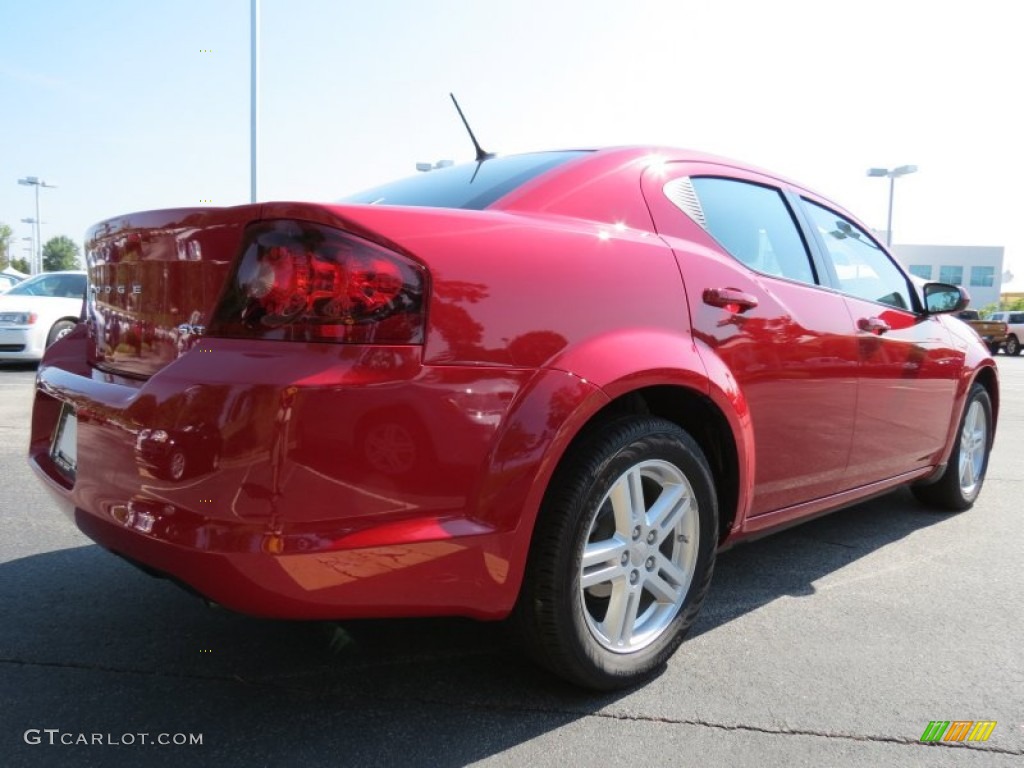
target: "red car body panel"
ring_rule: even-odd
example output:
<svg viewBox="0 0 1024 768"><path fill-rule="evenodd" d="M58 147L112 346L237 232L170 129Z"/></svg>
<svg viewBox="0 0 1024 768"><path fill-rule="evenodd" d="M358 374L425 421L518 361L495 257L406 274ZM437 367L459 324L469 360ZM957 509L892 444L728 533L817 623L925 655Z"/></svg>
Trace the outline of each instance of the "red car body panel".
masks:
<svg viewBox="0 0 1024 768"><path fill-rule="evenodd" d="M729 476L721 537L723 546L935 472L948 458L968 386L988 376L997 406L993 363L979 343L954 332L943 317L880 308L823 287L765 277L741 265L659 192L672 173L727 174L819 199L784 180L695 153L629 148L592 153L541 174L483 210L287 203L136 213L98 225L89 236L91 319L50 349L39 370L29 457L37 473L79 527L102 545L230 607L254 615L299 618L448 615L495 619L508 615L517 598L541 501L559 462L581 430L609 407L642 392L679 393L721 421ZM335 344L218 337L204 333L225 300L248 224L263 220L298 220L352 233L422 267L425 276L423 344ZM203 435L179 480L153 470L154 435L182 433ZM55 430L65 405L77 413L77 467L73 479L50 456ZM758 296L757 306L741 313L706 293L720 289ZM858 329L858 318L881 311L893 331L881 337Z"/></svg>

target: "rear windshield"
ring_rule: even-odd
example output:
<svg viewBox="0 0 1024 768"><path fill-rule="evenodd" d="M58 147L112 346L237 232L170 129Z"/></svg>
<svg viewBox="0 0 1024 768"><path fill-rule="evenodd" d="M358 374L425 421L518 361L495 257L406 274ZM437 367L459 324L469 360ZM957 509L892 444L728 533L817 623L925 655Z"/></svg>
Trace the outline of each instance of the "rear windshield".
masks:
<svg viewBox="0 0 1024 768"><path fill-rule="evenodd" d="M481 210L535 177L585 153L581 151L567 151L527 154L491 158L483 161L431 170L343 198L337 202L344 203L443 207Z"/></svg>

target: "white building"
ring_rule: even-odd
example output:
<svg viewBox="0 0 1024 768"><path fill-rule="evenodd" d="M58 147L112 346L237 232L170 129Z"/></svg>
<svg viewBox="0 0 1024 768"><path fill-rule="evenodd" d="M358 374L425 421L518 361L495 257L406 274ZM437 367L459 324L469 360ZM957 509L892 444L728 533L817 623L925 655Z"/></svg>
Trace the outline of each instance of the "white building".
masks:
<svg viewBox="0 0 1024 768"><path fill-rule="evenodd" d="M971 297L971 307L977 309L999 302L1003 270L1004 248L1000 246L959 246L904 244L891 246L891 253L913 274L923 279L965 286Z"/></svg>

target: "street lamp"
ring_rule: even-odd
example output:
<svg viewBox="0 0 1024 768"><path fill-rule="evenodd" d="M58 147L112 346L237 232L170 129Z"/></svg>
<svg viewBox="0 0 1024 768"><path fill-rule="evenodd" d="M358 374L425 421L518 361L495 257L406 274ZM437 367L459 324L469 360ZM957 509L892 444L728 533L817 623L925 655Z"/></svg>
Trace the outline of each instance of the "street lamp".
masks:
<svg viewBox="0 0 1024 768"><path fill-rule="evenodd" d="M892 219L894 188L895 178L916 172L919 168L915 165L905 165L893 169L879 168L870 168L867 172L868 177L888 177L890 181L887 227L886 232L886 241L887 246L891 246L892 232Z"/></svg>
<svg viewBox="0 0 1024 768"><path fill-rule="evenodd" d="M39 188L56 188L55 185L48 184L44 181L34 176L28 176L18 180L18 185L31 186L35 187L35 206L36 210L35 223L35 233L36 241L35 245L36 253L32 272L35 274L42 271L41 244Z"/></svg>

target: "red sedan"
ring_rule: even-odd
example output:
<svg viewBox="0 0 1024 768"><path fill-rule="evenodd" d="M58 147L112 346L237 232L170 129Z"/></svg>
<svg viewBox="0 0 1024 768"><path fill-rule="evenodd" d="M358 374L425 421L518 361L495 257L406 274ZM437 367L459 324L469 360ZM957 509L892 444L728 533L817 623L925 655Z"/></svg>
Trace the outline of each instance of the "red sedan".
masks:
<svg viewBox="0 0 1024 768"><path fill-rule="evenodd" d="M717 550L736 542L907 484L925 504L954 511L970 508L982 488L999 405L997 369L977 335L947 315L967 305L963 289L942 283L914 284L864 225L830 201L779 177L722 159L680 150L619 148L513 155L430 171L333 204L283 203L134 213L100 223L88 234L89 299L84 323L49 349L39 369L29 457L39 477L84 532L106 548L232 609L265 617L330 618L460 615L491 620L514 616L533 655L554 671L586 687L609 688L632 684L660 667L681 642L707 592Z"/></svg>

